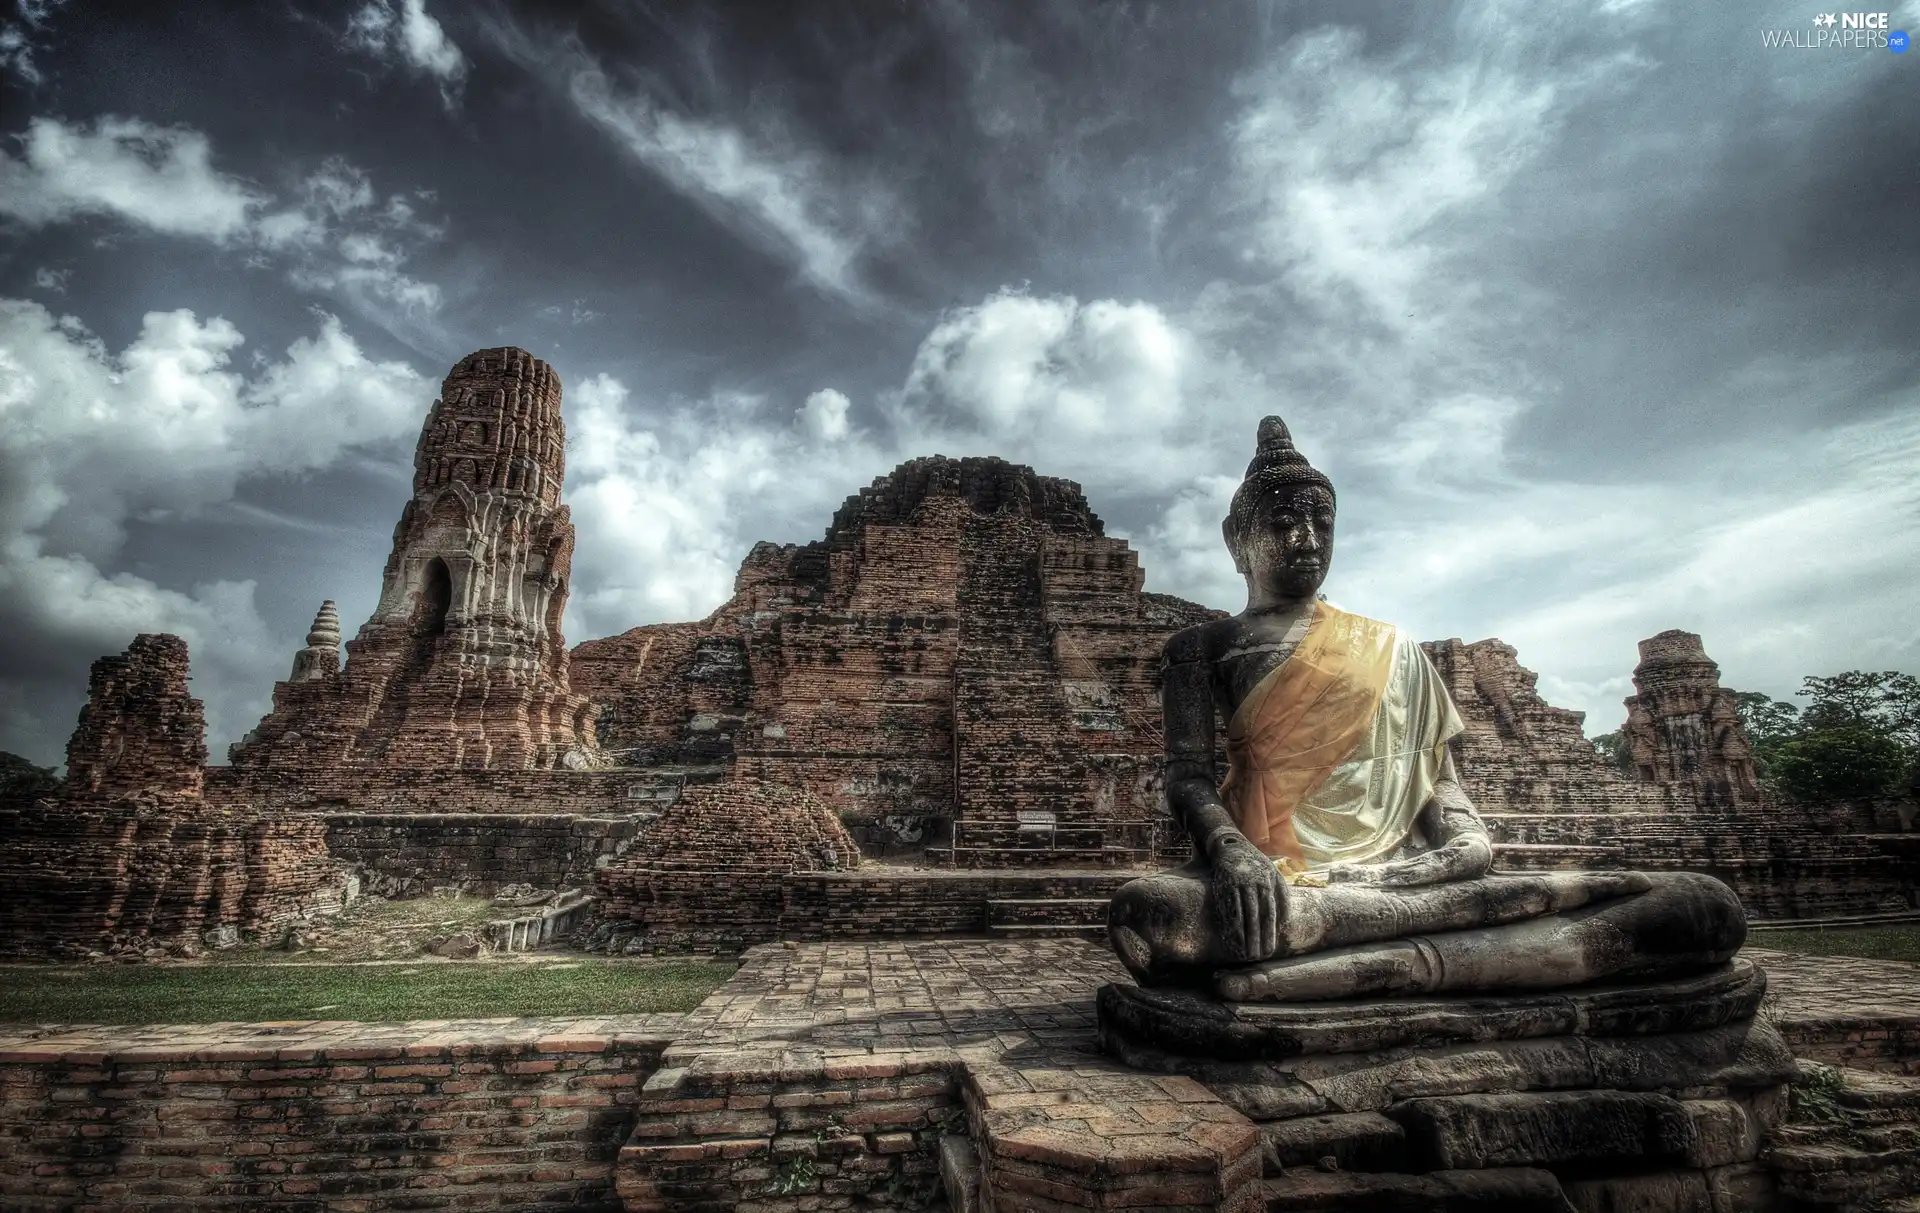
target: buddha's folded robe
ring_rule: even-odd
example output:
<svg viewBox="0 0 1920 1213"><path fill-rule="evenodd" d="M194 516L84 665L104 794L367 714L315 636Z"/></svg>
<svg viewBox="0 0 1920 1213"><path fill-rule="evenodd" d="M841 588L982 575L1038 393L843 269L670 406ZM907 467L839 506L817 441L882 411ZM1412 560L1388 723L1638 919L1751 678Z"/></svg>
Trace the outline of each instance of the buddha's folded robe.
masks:
<svg viewBox="0 0 1920 1213"><path fill-rule="evenodd" d="M1365 864L1389 855L1407 841L1440 776L1447 741L1464 728L1436 671L1417 644L1392 625L1340 610L1321 601L1295 651L1248 692L1228 727L1229 772L1220 792L1241 833L1290 873L1336 863Z"/></svg>

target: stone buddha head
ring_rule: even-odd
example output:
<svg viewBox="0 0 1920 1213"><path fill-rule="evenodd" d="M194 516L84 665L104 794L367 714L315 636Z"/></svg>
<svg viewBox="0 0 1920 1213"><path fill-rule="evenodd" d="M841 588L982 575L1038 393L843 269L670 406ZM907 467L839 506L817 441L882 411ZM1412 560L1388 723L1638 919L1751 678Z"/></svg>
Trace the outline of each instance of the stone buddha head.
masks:
<svg viewBox="0 0 1920 1213"><path fill-rule="evenodd" d="M1334 489L1326 476L1312 467L1295 447L1283 419L1271 415L1260 422L1256 453L1221 525L1226 544L1254 596L1277 602L1297 602L1311 599L1325 580L1332 556L1335 509Z"/></svg>

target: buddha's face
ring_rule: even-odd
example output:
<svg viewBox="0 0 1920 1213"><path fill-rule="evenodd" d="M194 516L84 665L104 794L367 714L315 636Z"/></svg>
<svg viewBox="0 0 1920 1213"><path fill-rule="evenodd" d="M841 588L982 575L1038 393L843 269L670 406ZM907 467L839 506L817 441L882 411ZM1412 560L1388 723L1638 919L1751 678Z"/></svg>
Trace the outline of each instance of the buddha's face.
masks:
<svg viewBox="0 0 1920 1213"><path fill-rule="evenodd" d="M1332 554L1335 513L1333 497L1318 485L1282 486L1261 496L1245 533L1239 556L1251 589L1263 590L1276 601L1301 601L1313 598L1326 578Z"/></svg>

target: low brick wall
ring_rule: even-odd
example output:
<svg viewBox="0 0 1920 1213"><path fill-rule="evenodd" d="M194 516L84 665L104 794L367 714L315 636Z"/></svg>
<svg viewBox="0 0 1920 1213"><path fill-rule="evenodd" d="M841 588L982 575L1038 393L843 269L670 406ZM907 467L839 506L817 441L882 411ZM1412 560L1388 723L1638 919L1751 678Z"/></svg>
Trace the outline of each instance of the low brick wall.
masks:
<svg viewBox="0 0 1920 1213"><path fill-rule="evenodd" d="M669 1016L389 1024L241 1025L85 1030L29 1038L23 1029L0 1037L0 1206L10 1210L229 1209L270 1210L617 1210L613 1162L633 1123L635 1102L681 1017Z"/></svg>
<svg viewBox="0 0 1920 1213"><path fill-rule="evenodd" d="M635 1132L619 1159L620 1192L630 1213L741 1208L747 1199L766 1209L926 1209L940 1205L939 1148L944 1135L969 1131L957 1065L948 1057L898 1055L876 1062L866 1058L811 1064L777 1056L757 1067L750 1061L719 1060L693 1068L662 1069L646 1084Z"/></svg>
<svg viewBox="0 0 1920 1213"><path fill-rule="evenodd" d="M424 893L436 886L453 885L485 894L507 884L528 883L550 888L590 885L600 857L614 855L640 832L642 816L588 816L482 813L326 813L328 851L335 858L398 882L407 893Z"/></svg>
<svg viewBox="0 0 1920 1213"><path fill-rule="evenodd" d="M619 874L622 883L608 894L605 877L601 882L606 916L640 922L649 943L662 948L742 947L780 939L803 940L984 934L988 929L989 900L1106 899L1137 872L981 872L878 869L826 872L778 873L716 869L679 871L625 870ZM688 903L701 907L697 922L683 911Z"/></svg>
<svg viewBox="0 0 1920 1213"><path fill-rule="evenodd" d="M1920 1013L1904 1016L1868 1017L1840 1017L1816 1020L1786 1020L1779 1025L1783 1038L1797 1057L1831 1065L1909 1075L1920 1075Z"/></svg>
<svg viewBox="0 0 1920 1213"><path fill-rule="evenodd" d="M783 937L811 939L984 933L988 929L987 902L1005 899L1048 900L1106 898L1138 873L1082 872L989 873L856 871L840 873L797 874L789 878L783 910Z"/></svg>
<svg viewBox="0 0 1920 1213"><path fill-rule="evenodd" d="M247 810L213 808L193 796L103 803L49 800L0 815L0 957L78 956L119 946L142 948L199 942L204 932L219 929L268 936L300 916L339 911L350 896L343 867L329 858L320 824L310 819L277 817Z"/></svg>

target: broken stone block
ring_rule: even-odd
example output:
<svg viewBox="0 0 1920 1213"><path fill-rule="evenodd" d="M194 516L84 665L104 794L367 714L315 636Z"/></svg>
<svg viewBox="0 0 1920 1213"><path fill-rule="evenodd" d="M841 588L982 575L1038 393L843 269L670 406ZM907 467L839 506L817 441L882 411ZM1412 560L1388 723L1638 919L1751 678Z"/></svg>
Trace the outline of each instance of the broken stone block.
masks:
<svg viewBox="0 0 1920 1213"><path fill-rule="evenodd" d="M1604 1162L1646 1165L1684 1161L1697 1143L1692 1121L1679 1101L1663 1094L1606 1090L1478 1094L1408 1100L1385 1110L1405 1131L1407 1148L1419 1169L1482 1169L1492 1167Z"/></svg>

